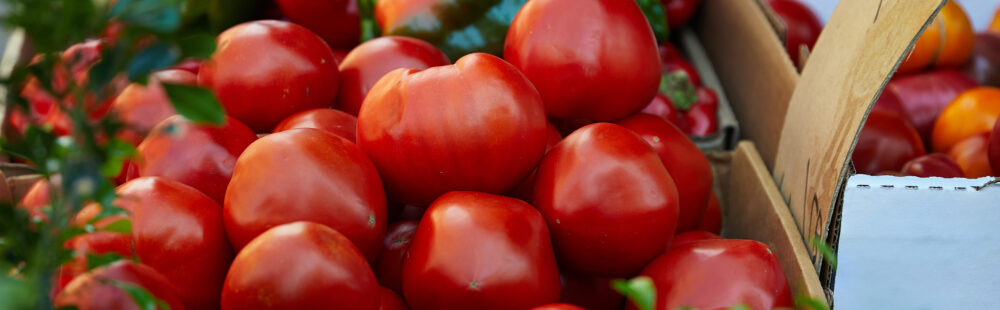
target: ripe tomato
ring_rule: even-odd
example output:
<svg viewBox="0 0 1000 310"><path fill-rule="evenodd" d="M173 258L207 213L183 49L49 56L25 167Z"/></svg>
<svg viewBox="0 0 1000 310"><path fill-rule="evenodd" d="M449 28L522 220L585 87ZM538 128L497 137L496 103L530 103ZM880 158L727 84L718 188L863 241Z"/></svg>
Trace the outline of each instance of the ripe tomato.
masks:
<svg viewBox="0 0 1000 310"><path fill-rule="evenodd" d="M650 102L657 91L661 77L658 48L650 26L635 1L597 0L540 0L527 2L516 15L507 34L503 57L524 73L541 94L547 115L558 118L581 118L602 121L619 120L641 109Z"/></svg>
<svg viewBox="0 0 1000 310"><path fill-rule="evenodd" d="M900 115L908 119L919 133L924 141L931 141L931 135L934 123L944 108L961 93L976 86L976 82L958 71L945 69L946 70L936 70L893 78L887 85L880 100L889 94L895 95L903 111ZM875 106L888 104L887 103L877 102Z"/></svg>
<svg viewBox="0 0 1000 310"><path fill-rule="evenodd" d="M356 135L357 121L356 117L338 110L322 108L299 112L285 119L275 128L274 133L299 128L314 128L324 130L346 139L352 142L356 142Z"/></svg>
<svg viewBox="0 0 1000 310"><path fill-rule="evenodd" d="M311 222L294 222L273 227L256 238L237 254L229 270L221 296L221 309L346 309L375 310L379 308L379 288L374 275L361 253L344 235L326 226Z"/></svg>
<svg viewBox="0 0 1000 310"><path fill-rule="evenodd" d="M588 310L574 305L563 303L554 303L556 304L551 304L535 307L530 310Z"/></svg>
<svg viewBox="0 0 1000 310"><path fill-rule="evenodd" d="M899 66L897 73L905 73L917 71L930 65L945 67L964 64L971 54L975 35L968 17L962 7L955 1L948 1L942 8L932 23L918 39L907 58Z"/></svg>
<svg viewBox="0 0 1000 310"><path fill-rule="evenodd" d="M679 71L684 73L688 77L688 81L694 86L696 87L701 85L701 78L697 71L690 62L680 57L676 57L669 59L663 59L661 66L661 70L663 74L668 74Z"/></svg>
<svg viewBox="0 0 1000 310"><path fill-rule="evenodd" d="M964 177L969 178L978 178L992 175L992 169L989 161L988 148L991 132L985 132L973 135L965 139L954 145L948 153L948 156L955 161L964 173Z"/></svg>
<svg viewBox="0 0 1000 310"><path fill-rule="evenodd" d="M72 258L70 261L64 263L59 267L57 275L57 283L52 289L53 296L57 295L63 289L74 279L78 276L87 272L88 268L89 255L99 255L116 254L125 259L132 259L133 243L132 237L128 234L106 231L95 231L75 236L64 243L63 248L73 251ZM95 225L95 228L101 229L114 222L112 221L104 221L103 225ZM116 218L116 221L127 217L123 217L125 216Z"/></svg>
<svg viewBox="0 0 1000 310"><path fill-rule="evenodd" d="M677 248L687 244L704 240L721 239L723 238L715 234L710 232L697 230L693 230L675 235L668 248L667 251Z"/></svg>
<svg viewBox="0 0 1000 310"><path fill-rule="evenodd" d="M547 154L538 168L535 182L534 203L548 222L557 254L562 267L574 272L594 276L632 276L665 249L675 231L677 224L679 203L677 187L655 151L644 140L628 129L614 124L598 123L583 127L568 136Z"/></svg>
<svg viewBox="0 0 1000 310"><path fill-rule="evenodd" d="M535 171L531 171L533 172L516 187L507 194L509 196L526 201L531 201L532 199L534 187ZM545 153L547 153L557 144L562 140L562 137L550 121L546 126L547 138Z"/></svg>
<svg viewBox="0 0 1000 310"><path fill-rule="evenodd" d="M750 309L771 309L783 307L793 307L792 296L786 279L778 259L767 245L750 240L720 239L695 242L680 246L660 256L642 271L641 275L648 276L653 280L657 293L655 309L676 309L682 307L692 307L698 309L727 309L734 306L743 305ZM634 305L630 305L630 309L636 309Z"/></svg>
<svg viewBox="0 0 1000 310"><path fill-rule="evenodd" d="M996 33L1000 33L1000 9L998 9L994 14L994 16L989 26L988 27L987 31L995 32Z"/></svg>
<svg viewBox="0 0 1000 310"><path fill-rule="evenodd" d="M924 145L915 129L903 118L893 113L882 111L872 110L860 133L856 146L852 155L852 160L858 173L872 175L886 171L899 171L906 162L925 154Z"/></svg>
<svg viewBox="0 0 1000 310"><path fill-rule="evenodd" d="M935 151L940 152L948 151L957 143L973 135L984 132L988 132L992 130L996 121L1000 115L1000 89L989 87L977 87L961 93L942 111L934 126L932 134L932 144Z"/></svg>
<svg viewBox="0 0 1000 310"><path fill-rule="evenodd" d="M666 17L669 29L677 29L687 24L695 12L700 6L702 0L660 0L666 15Z"/></svg>
<svg viewBox="0 0 1000 310"><path fill-rule="evenodd" d="M172 180L156 177L143 177L125 183L116 189L120 196L114 203L120 207L131 212L134 249L137 256L142 262L164 275L170 284L176 288L177 295L188 309L217 309L227 268L234 255L226 236L222 220L222 209L219 204L194 188Z"/></svg>
<svg viewBox="0 0 1000 310"><path fill-rule="evenodd" d="M418 226L418 221L403 221L392 224L388 228L382 246L382 250L377 262L374 267L377 278L380 284L402 294L402 267L407 255L407 251L411 244L413 235Z"/></svg>
<svg viewBox="0 0 1000 310"><path fill-rule="evenodd" d="M450 192L440 197L431 204L415 233L403 266L403 284L404 296L414 310L434 309L438 310L461 309L523 309L558 301L560 294L559 275L546 224L539 212L530 205L517 199L477 192Z"/></svg>
<svg viewBox="0 0 1000 310"><path fill-rule="evenodd" d="M561 274L562 286L562 293L561 302L580 306L590 310L621 310L625 302L625 297L613 289L611 283L615 278L599 277L590 277L577 275L570 273L564 272Z"/></svg>
<svg viewBox="0 0 1000 310"><path fill-rule="evenodd" d="M379 310L409 310L408 306L404 300L392 290L384 287L379 287L379 295L380 303Z"/></svg>
<svg viewBox="0 0 1000 310"><path fill-rule="evenodd" d="M272 20L247 22L230 28L218 35L216 52L200 68L198 82L213 89L229 115L245 124L258 133L270 132L280 121L296 112L314 108L332 107L338 88L338 72L332 51L321 39L307 29L292 23Z"/></svg>
<svg viewBox="0 0 1000 310"><path fill-rule="evenodd" d="M367 41L352 50L339 65L340 75L340 88L336 101L337 108L353 115L357 115L368 92L381 77L393 70L401 68L423 69L451 64L445 54L429 43L418 39L398 36L386 36Z"/></svg>
<svg viewBox="0 0 1000 310"><path fill-rule="evenodd" d="M386 207L384 190L375 167L359 148L345 139L318 129L305 128L285 131L269 135L252 143L238 159L226 194L223 216L229 238L235 249L240 249L256 236L274 226L295 221L307 220L326 225L347 236L361 251L369 261L373 261L378 253L386 226Z"/></svg>
<svg viewBox="0 0 1000 310"><path fill-rule="evenodd" d="M111 109L120 119L126 125L120 134L123 139L133 145L139 145L149 132L158 124L165 119L176 114L160 82L179 84L192 85L197 83L197 76L189 71L173 69L157 72L151 76L147 85L131 84L124 89L114 102Z"/></svg>
<svg viewBox="0 0 1000 310"><path fill-rule="evenodd" d="M990 139L988 147L988 153L989 161L993 171L994 175L1000 176L1000 118L997 122L990 136Z"/></svg>
<svg viewBox="0 0 1000 310"><path fill-rule="evenodd" d="M718 234L721 232L722 221L721 214L721 207L716 194L713 192L710 196L706 209L697 229Z"/></svg>
<svg viewBox="0 0 1000 310"><path fill-rule="evenodd" d="M360 19L358 10L357 1L351 0L275 0L277 5L285 17L292 22L304 26L318 35L332 48L338 48L349 49L357 45L360 38Z"/></svg>
<svg viewBox="0 0 1000 310"><path fill-rule="evenodd" d="M42 222L48 222L48 216L46 212L46 208L50 208L50 201L51 197L49 181L43 178L32 184L21 199L18 206L28 212L31 221ZM58 184L59 175L56 175L51 182Z"/></svg>
<svg viewBox="0 0 1000 310"><path fill-rule="evenodd" d="M166 119L154 128L146 139L139 145L138 150L141 159L138 163L140 176L159 176L191 186L201 191L221 205L224 200L226 188L233 173L233 169L239 156L257 137L249 128L231 117L226 117L226 123L222 126L207 124L196 124L179 115L175 115Z"/></svg>
<svg viewBox="0 0 1000 310"><path fill-rule="evenodd" d="M639 112L658 116L668 121L678 127L682 132L686 132L690 131L690 127L687 123L687 119L677 109L668 97L658 93L648 105L644 109Z"/></svg>
<svg viewBox="0 0 1000 310"><path fill-rule="evenodd" d="M72 307L81 310L116 309L139 309L129 293L112 282L123 282L143 288L153 296L162 301L172 309L185 309L171 286L163 276L151 268L147 266L129 261L120 261L110 265L97 268L74 279L66 287L53 301L55 308Z"/></svg>
<svg viewBox="0 0 1000 310"><path fill-rule="evenodd" d="M713 178L711 165L698 147L679 129L662 118L647 114L639 113L617 123L621 126L631 130L646 141L655 151L675 182L679 198L679 212L676 231L678 233L695 229L703 215L712 191Z"/></svg>
<svg viewBox="0 0 1000 310"><path fill-rule="evenodd" d="M932 177L955 178L960 178L965 176L965 174L960 166L956 162L946 155L938 153L934 153L918 157L906 163L903 167L901 173L905 175L921 177Z"/></svg>
<svg viewBox="0 0 1000 310"><path fill-rule="evenodd" d="M800 65L800 47L805 46L811 52L823 28L819 19L809 7L802 3L796 0L769 0L767 3L780 20L785 27L785 48L794 65Z"/></svg>
<svg viewBox="0 0 1000 310"><path fill-rule="evenodd" d="M444 193L454 190L473 190L500 194L511 189L527 176L543 156L546 140L546 121L540 96L524 76L500 58L482 53L474 53L461 58L455 65L436 67L421 71L413 69L398 69L386 75L372 88L361 109L358 120L358 144L377 166L388 191L394 200L415 205L425 205Z"/></svg>

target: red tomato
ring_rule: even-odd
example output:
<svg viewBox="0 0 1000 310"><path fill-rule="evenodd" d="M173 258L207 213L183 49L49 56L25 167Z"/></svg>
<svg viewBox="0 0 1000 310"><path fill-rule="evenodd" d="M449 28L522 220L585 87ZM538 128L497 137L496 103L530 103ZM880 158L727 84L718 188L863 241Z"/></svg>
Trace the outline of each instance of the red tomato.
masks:
<svg viewBox="0 0 1000 310"><path fill-rule="evenodd" d="M380 284L402 294L402 267L407 255L407 251L411 244L413 235L417 228L419 221L403 221L392 224L388 228L382 246L382 250L375 267L375 271Z"/></svg>
<svg viewBox="0 0 1000 310"><path fill-rule="evenodd" d="M957 71L951 70L935 70L922 73L894 77L887 85L883 92L883 97L887 92L896 95L905 111L904 115L920 134L924 141L931 141L931 134L935 121L946 106L961 93L976 86L975 82L967 76Z"/></svg>
<svg viewBox="0 0 1000 310"><path fill-rule="evenodd" d="M669 98L663 95L658 93L653 99L641 112L642 113L658 116L668 121L678 127L682 132L686 132L690 131L690 127L687 123L687 119L680 113Z"/></svg>
<svg viewBox="0 0 1000 310"><path fill-rule="evenodd" d="M718 97L714 90L706 87L698 87L696 91L697 99L696 103L684 113L684 117L689 128L686 134L694 136L707 136L715 133L718 129L718 121L717 117L718 103Z"/></svg>
<svg viewBox="0 0 1000 310"><path fill-rule="evenodd" d="M351 51L340 64L339 69L341 73L340 88L336 101L337 108L353 115L357 115L368 92L379 79L391 71L400 68L425 69L436 66L449 65L450 61L445 54L432 45L424 41L414 38L395 36L388 36L374 39L363 43Z"/></svg>
<svg viewBox="0 0 1000 310"><path fill-rule="evenodd" d="M580 306L590 310L621 310L625 302L625 297L613 289L611 283L615 279L613 278L580 276L564 272L561 274L562 284L562 293L561 302Z"/></svg>
<svg viewBox="0 0 1000 310"><path fill-rule="evenodd" d="M669 29L677 29L687 24L696 11L700 6L702 0L660 0L665 12Z"/></svg>
<svg viewBox="0 0 1000 310"><path fill-rule="evenodd" d="M127 234L105 231L97 231L78 235L67 240L62 247L73 251L72 259L62 264L59 269L57 275L57 284L52 289L53 295L56 295L77 276L83 274L88 271L88 255L105 255L111 253L116 254L126 259L131 258L133 249L131 236ZM104 221L104 225L94 225L99 229L113 222ZM117 221L126 217L117 217Z"/></svg>
<svg viewBox="0 0 1000 310"><path fill-rule="evenodd" d="M783 307L793 307L792 296L786 279L778 259L767 245L751 240L719 239L699 241L678 247L660 256L642 271L641 275L650 277L653 281L657 291L656 309L676 309L682 307L691 307L699 309L727 309L734 306L743 305L750 309L771 309ZM634 305L630 305L630 309L636 309Z"/></svg>
<svg viewBox="0 0 1000 310"><path fill-rule="evenodd" d="M129 309L140 309L130 295L123 289L110 282L114 281L122 282L138 286L145 289L153 296L162 301L173 310L184 310L184 306L176 296L174 290L163 276L151 268L147 266L129 261L121 261L95 269L74 279L66 287L53 301L55 308L70 307L80 310Z"/></svg>
<svg viewBox="0 0 1000 310"><path fill-rule="evenodd" d="M533 172L516 187L508 193L509 196L526 201L531 201L533 194L535 174L535 171L531 171ZM551 123L547 123L546 129L547 135L547 141L545 149L545 153L546 153L562 140L562 137Z"/></svg>
<svg viewBox="0 0 1000 310"><path fill-rule="evenodd" d="M378 254L386 225L386 207L384 190L375 167L359 148L345 139L318 129L305 128L285 131L266 136L251 144L238 159L226 195L223 216L229 238L235 249L240 249L256 236L273 226L296 221L307 220L326 225L345 235L372 261Z"/></svg>
<svg viewBox="0 0 1000 310"><path fill-rule="evenodd" d="M962 169L954 160L943 154L938 153L934 153L921 156L907 162L903 167L901 173L905 175L921 177L961 178L965 175Z"/></svg>
<svg viewBox="0 0 1000 310"><path fill-rule="evenodd" d="M553 242L562 267L584 275L601 276L632 276L666 248L677 227L679 202L677 187L655 151L643 139L624 127L606 123L597 123L582 128L567 137L547 154L538 168L534 193L534 202L547 221L552 233Z"/></svg>
<svg viewBox="0 0 1000 310"><path fill-rule="evenodd" d="M722 223L721 212L721 208L716 194L714 192L709 196L709 201L704 214L697 229L718 234L721 232Z"/></svg>
<svg viewBox="0 0 1000 310"><path fill-rule="evenodd" d="M404 300L392 290L384 287L379 287L379 293L380 305L378 309L381 310L409 310L408 306Z"/></svg>
<svg viewBox="0 0 1000 310"><path fill-rule="evenodd" d="M477 192L450 192L440 197L431 204L415 233L403 266L403 284L404 296L414 310L434 309L438 310L461 309L523 309L558 301L560 294L559 275L546 224L539 212L530 205L517 199Z"/></svg>
<svg viewBox="0 0 1000 310"><path fill-rule="evenodd" d="M989 143L988 148L988 155L989 161L993 171L994 175L1000 175L1000 120L999 118L991 134Z"/></svg>
<svg viewBox="0 0 1000 310"><path fill-rule="evenodd" d="M588 310L574 305L563 303L556 303L555 304L551 304L535 307L531 310Z"/></svg>
<svg viewBox="0 0 1000 310"><path fill-rule="evenodd" d="M548 116L560 118L581 118L602 121L613 121L626 117L647 105L656 93L660 82L660 59L656 42L650 26L635 1L597 0L541 0L527 2L514 18L507 34L503 57L524 73L541 94Z"/></svg>
<svg viewBox="0 0 1000 310"><path fill-rule="evenodd" d="M659 47L659 54L662 62L667 62L671 60L678 59L684 59L682 55L678 49L669 42L663 42Z"/></svg>
<svg viewBox="0 0 1000 310"><path fill-rule="evenodd" d="M986 87L978 87L963 92L956 97L941 112L934 124L932 135L932 144L935 151L942 152L949 150L957 143L979 133L990 132L993 128L1000 114L1000 88Z"/></svg>
<svg viewBox="0 0 1000 310"><path fill-rule="evenodd" d="M139 145L149 132L158 124L165 119L176 114L163 88L159 83L163 82L177 84L192 85L197 83L197 76L187 71L174 69L157 72L151 76L147 85L131 84L124 89L114 102L111 109L126 126L120 134L123 139L133 145Z"/></svg>
<svg viewBox="0 0 1000 310"><path fill-rule="evenodd" d="M292 22L303 26L316 33L332 48L338 48L349 49L358 44L360 37L360 19L356 0L275 0L276 3L285 17Z"/></svg>
<svg viewBox="0 0 1000 310"><path fill-rule="evenodd" d="M991 132L984 132L969 137L954 145L947 155L956 162L961 168L966 178L976 178L989 176L993 175L988 155L988 146Z"/></svg>
<svg viewBox="0 0 1000 310"><path fill-rule="evenodd" d="M208 124L196 124L179 115L175 115L163 121L152 130L147 138L139 145L138 150L141 159L138 163L140 176L159 176L191 186L201 191L221 205L224 200L226 190L238 157L257 137L250 129L235 119L226 116L226 125L220 126Z"/></svg>
<svg viewBox="0 0 1000 310"><path fill-rule="evenodd" d="M273 227L256 238L237 254L229 270L221 296L221 309L346 309L375 310L379 308L379 288L374 275L361 253L344 235L326 226L311 222L294 222Z"/></svg>
<svg viewBox="0 0 1000 310"><path fill-rule="evenodd" d="M338 72L332 51L322 40L306 28L287 22L271 20L244 23L230 28L218 35L216 52L199 70L198 82L213 89L229 115L245 124L258 133L270 132L283 119L297 112L313 108L332 107L338 88Z"/></svg>
<svg viewBox="0 0 1000 310"><path fill-rule="evenodd" d="M454 190L473 190L491 193L502 193L510 190L531 173L543 155L546 139L546 121L540 96L524 76L503 60L489 54L475 53L460 58L455 65L436 67L421 71L413 69L399 69L386 75L372 88L358 117L358 145L367 153L378 168L389 194L397 201L417 205L425 205L444 193Z"/></svg>
<svg viewBox="0 0 1000 310"><path fill-rule="evenodd" d="M323 108L301 111L283 120L275 129L274 133L299 128L314 128L324 130L346 139L354 143L356 139L357 120L356 117L338 110Z"/></svg>
<svg viewBox="0 0 1000 310"><path fill-rule="evenodd" d="M631 130L646 141L655 151L675 182L679 198L679 212L676 231L678 233L695 229L703 215L712 191L713 178L711 165L698 147L679 129L662 118L647 114L640 113L617 123Z"/></svg>
<svg viewBox="0 0 1000 310"><path fill-rule="evenodd" d="M192 58L188 58L173 66L170 70L180 70L189 72L197 75L203 62L203 59ZM197 79L195 77L195 82Z"/></svg>
<svg viewBox="0 0 1000 310"><path fill-rule="evenodd" d="M668 251L682 246L691 243L704 240L721 239L723 238L715 234L710 232L697 230L693 230L675 235L667 250Z"/></svg>
<svg viewBox="0 0 1000 310"><path fill-rule="evenodd" d="M194 188L172 180L156 177L145 177L129 181L116 189L120 196L114 204L132 213L132 234L136 254L141 261L164 275L170 284L176 288L177 295L188 309L217 309L226 273L234 254L226 236L222 220L222 208L210 198Z"/></svg>
<svg viewBox="0 0 1000 310"><path fill-rule="evenodd" d="M904 118L909 117L899 98L894 92L887 88L883 90L883 91L872 107L872 111L880 110L883 111L896 114Z"/></svg>
<svg viewBox="0 0 1000 310"><path fill-rule="evenodd" d="M823 26L818 18L810 8L796 0L768 0L767 3L785 26L786 30L785 44L787 52L796 66L800 63L800 46L806 46L811 52L823 28Z"/></svg>
<svg viewBox="0 0 1000 310"><path fill-rule="evenodd" d="M663 60L661 67L662 73L667 74L678 71L682 72L687 76L690 83L696 87L701 85L701 79L695 68L685 59L678 57L676 58Z"/></svg>
<svg viewBox="0 0 1000 310"><path fill-rule="evenodd" d="M895 114L883 111L872 110L867 120L861 131L854 151L852 156L852 160L858 173L872 175L885 171L899 171L906 162L925 154L924 145L915 129L903 118Z"/></svg>
<svg viewBox="0 0 1000 310"><path fill-rule="evenodd" d="M18 206L27 211L31 220L39 222L48 222L48 217L46 209L51 207L49 206L51 197L49 181L43 178L31 185L22 198ZM52 183L59 184L57 180L58 175L53 177Z"/></svg>

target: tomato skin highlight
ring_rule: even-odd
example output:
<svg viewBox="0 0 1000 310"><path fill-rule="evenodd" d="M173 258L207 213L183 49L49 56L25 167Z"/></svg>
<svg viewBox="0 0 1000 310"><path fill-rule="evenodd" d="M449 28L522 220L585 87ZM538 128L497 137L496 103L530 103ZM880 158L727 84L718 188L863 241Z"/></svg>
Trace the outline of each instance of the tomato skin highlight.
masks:
<svg viewBox="0 0 1000 310"><path fill-rule="evenodd" d="M451 63L447 56L431 44L415 38L396 36L386 36L367 41L350 51L339 65L340 77L340 86L336 101L336 108L356 117L367 94L379 79L393 70L401 68L426 69L431 67L447 65Z"/></svg>
<svg viewBox="0 0 1000 310"><path fill-rule="evenodd" d="M303 111L292 115L280 122L274 131L275 133L292 129L301 128L314 128L324 130L351 141L352 143L356 141L356 125L357 121L356 117L338 110L322 108Z"/></svg>

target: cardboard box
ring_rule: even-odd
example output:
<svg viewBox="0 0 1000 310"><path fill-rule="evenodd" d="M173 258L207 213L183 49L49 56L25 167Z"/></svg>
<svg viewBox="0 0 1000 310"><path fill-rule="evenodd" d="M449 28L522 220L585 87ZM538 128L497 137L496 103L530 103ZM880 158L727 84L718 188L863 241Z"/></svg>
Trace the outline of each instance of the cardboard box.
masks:
<svg viewBox="0 0 1000 310"><path fill-rule="evenodd" d="M739 124L726 94L726 90L697 35L691 28L683 28L672 34L678 38L678 46L687 57L689 61L699 74L703 85L712 89L718 94L719 105L717 113L718 131L711 135L704 137L691 137L697 146L704 151L734 150L740 138Z"/></svg>

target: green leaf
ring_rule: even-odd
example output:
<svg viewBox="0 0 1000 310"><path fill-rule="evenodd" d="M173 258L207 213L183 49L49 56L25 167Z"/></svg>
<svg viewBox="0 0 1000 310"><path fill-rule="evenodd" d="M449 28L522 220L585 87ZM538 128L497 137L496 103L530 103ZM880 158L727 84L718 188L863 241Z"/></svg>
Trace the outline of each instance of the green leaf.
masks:
<svg viewBox="0 0 1000 310"><path fill-rule="evenodd" d="M795 302L797 309L829 310L827 303L823 300L816 299L808 296L795 296Z"/></svg>
<svg viewBox="0 0 1000 310"><path fill-rule="evenodd" d="M178 0L120 0L111 8L111 15L129 25L145 28L155 32L164 33L174 32L179 29L181 22L181 9L182 3Z"/></svg>
<svg viewBox="0 0 1000 310"><path fill-rule="evenodd" d="M103 227L98 230L102 231L113 232L125 234L131 234L132 224L131 220L126 218L127 219L122 219L114 222Z"/></svg>
<svg viewBox="0 0 1000 310"><path fill-rule="evenodd" d="M178 42L182 52L181 51L182 58L189 58L208 59L215 51L216 47L215 36L204 34L199 34L181 38Z"/></svg>
<svg viewBox="0 0 1000 310"><path fill-rule="evenodd" d="M176 84L162 83L163 86L175 110L184 117L196 123L202 123L223 124L225 120L225 112L212 91L203 88Z"/></svg>
<svg viewBox="0 0 1000 310"><path fill-rule="evenodd" d="M120 139L112 139L104 147L108 159L99 168L102 174L106 177L113 178L118 176L121 172L125 160L131 157L137 153L136 149L131 144Z"/></svg>
<svg viewBox="0 0 1000 310"><path fill-rule="evenodd" d="M817 247L823 257L831 266L831 268L835 270L837 267L837 258L835 253L833 249L817 236L813 236L811 240L812 244Z"/></svg>
<svg viewBox="0 0 1000 310"><path fill-rule="evenodd" d="M131 60L127 66L126 71L130 80L134 80L140 77L144 77L153 71L169 67L174 64L180 59L181 53L176 47L166 44L158 43L150 46L137 53Z"/></svg>
<svg viewBox="0 0 1000 310"><path fill-rule="evenodd" d="M748 309L750 308L744 305L738 305L736 306L731 307L727 310L750 310L752 309Z"/></svg>
<svg viewBox="0 0 1000 310"><path fill-rule="evenodd" d="M620 279L612 281L612 287L617 291L625 296L641 310L655 310L656 294L656 290L652 280L648 277L644 276L640 276L629 280L624 280Z"/></svg>
<svg viewBox="0 0 1000 310"><path fill-rule="evenodd" d="M111 284L126 291L140 309L147 310L155 310L157 309L170 310L170 306L163 301L153 295L144 288L130 283L115 280L111 280Z"/></svg>
<svg viewBox="0 0 1000 310"><path fill-rule="evenodd" d="M363 42L380 36L382 31L374 18L375 7L377 0L356 0L360 16L361 29L360 40Z"/></svg>
<svg viewBox="0 0 1000 310"><path fill-rule="evenodd" d="M686 72L679 70L677 71L662 74L659 89L660 93L668 97L675 107L682 111L686 111L698 101L695 87L691 82Z"/></svg>
<svg viewBox="0 0 1000 310"><path fill-rule="evenodd" d="M108 265L115 262L123 259L123 257L113 252L102 254L88 253L86 254L87 258L86 262L87 264L87 269L90 270L103 266Z"/></svg>
<svg viewBox="0 0 1000 310"><path fill-rule="evenodd" d="M667 42L669 34L669 29L665 12L660 0L636 0L637 4L639 5L652 29L658 43L662 43Z"/></svg>

